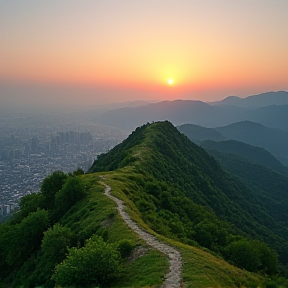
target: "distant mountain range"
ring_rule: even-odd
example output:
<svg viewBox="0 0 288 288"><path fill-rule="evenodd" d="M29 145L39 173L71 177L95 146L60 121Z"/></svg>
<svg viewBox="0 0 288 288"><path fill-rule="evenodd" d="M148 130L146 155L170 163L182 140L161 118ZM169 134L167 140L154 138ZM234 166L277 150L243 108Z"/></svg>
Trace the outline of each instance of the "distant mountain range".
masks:
<svg viewBox="0 0 288 288"><path fill-rule="evenodd" d="M251 96L244 99L236 97L229 97L221 101L212 103L207 103L200 101L185 100L165 101L137 107L125 107L118 109L108 111L100 115L96 113L89 115L89 120L101 124L117 127L128 130L132 130L139 126L151 121L162 121L167 120L178 126L187 123L200 125L206 127L219 127L246 120L259 123L272 128L276 128L288 131L288 92L283 91L272 92Z"/></svg>
<svg viewBox="0 0 288 288"><path fill-rule="evenodd" d="M184 134L191 140L196 143L200 144L201 142L206 140L221 141L227 140L227 138L214 128L208 128L193 124L184 124L177 127L177 128L180 132Z"/></svg>
<svg viewBox="0 0 288 288"><path fill-rule="evenodd" d="M236 97L238 96L230 96L221 101L213 102L209 104L212 104L220 105L235 106L245 108L259 108L267 106L278 105L288 105L288 92L284 91L281 91L277 92L269 92L255 95L244 98Z"/></svg>
<svg viewBox="0 0 288 288"><path fill-rule="evenodd" d="M230 151L234 151L239 148L243 151L248 150L249 146L243 144L245 143L253 146L260 147L266 150L266 156L262 155L261 157L267 158L267 151L274 155L283 164L288 165L288 132L277 129L267 127L263 125L249 121L243 121L235 123L226 126L214 128L206 128L198 125L188 124L182 125L178 127L178 130L186 135L192 141L199 144L203 141L208 140L218 141L231 140L236 140L241 142L232 141L228 142L214 143L213 146L216 150L223 149ZM249 157L254 153L259 153L259 149L257 150L250 148ZM212 145L210 141L205 144L200 145Z"/></svg>
<svg viewBox="0 0 288 288"><path fill-rule="evenodd" d="M265 149L249 145L239 141L231 140L222 141L218 142L210 140L206 140L201 143L201 147L208 151L216 151L222 154L234 155L241 158L246 161L256 164L260 165L265 166L270 169L283 175L288 176L288 168L284 165L275 157Z"/></svg>
<svg viewBox="0 0 288 288"><path fill-rule="evenodd" d="M286 160L288 163L288 132L277 129L269 128L260 124L248 121L239 122L215 129L228 139L238 140L251 145L264 148L265 149L274 155L279 159L285 162Z"/></svg>

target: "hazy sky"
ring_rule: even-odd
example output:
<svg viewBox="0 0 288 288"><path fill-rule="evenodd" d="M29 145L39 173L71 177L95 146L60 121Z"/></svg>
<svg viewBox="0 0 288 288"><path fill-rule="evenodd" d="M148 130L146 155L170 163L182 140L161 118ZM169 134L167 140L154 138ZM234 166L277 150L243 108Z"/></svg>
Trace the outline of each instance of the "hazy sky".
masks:
<svg viewBox="0 0 288 288"><path fill-rule="evenodd" d="M230 95L245 96L269 91L288 90L288 0L112 0L0 0L0 105L16 103L26 105L66 105L70 104L90 107L104 103L143 99L171 100L176 98L210 101L224 98ZM167 79L173 79L174 83L168 86Z"/></svg>

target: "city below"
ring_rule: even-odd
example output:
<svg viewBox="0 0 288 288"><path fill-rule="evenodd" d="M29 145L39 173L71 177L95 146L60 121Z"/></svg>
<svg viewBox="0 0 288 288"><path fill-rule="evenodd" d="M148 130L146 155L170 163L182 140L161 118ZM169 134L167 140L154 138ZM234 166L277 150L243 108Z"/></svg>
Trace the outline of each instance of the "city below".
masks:
<svg viewBox="0 0 288 288"><path fill-rule="evenodd" d="M97 155L108 151L124 138L124 133L113 128L81 123L75 121L71 125L71 120L61 121L58 118L53 121L38 121L34 119L33 124L27 126L27 118L14 118L4 119L0 126L0 221L4 221L11 213L19 208L19 199L26 195L40 191L41 183L45 177L54 171L59 170L66 172L72 172L80 168L86 171L90 167Z"/></svg>

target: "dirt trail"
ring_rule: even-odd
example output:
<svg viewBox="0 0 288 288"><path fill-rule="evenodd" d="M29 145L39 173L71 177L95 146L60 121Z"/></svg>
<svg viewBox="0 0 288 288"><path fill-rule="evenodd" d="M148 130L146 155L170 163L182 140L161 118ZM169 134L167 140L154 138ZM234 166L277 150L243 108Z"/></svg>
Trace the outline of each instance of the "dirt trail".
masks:
<svg viewBox="0 0 288 288"><path fill-rule="evenodd" d="M110 198L117 203L119 213L130 228L139 235L142 239L146 241L148 245L156 249L165 254L169 257L169 272L165 276L165 280L161 287L162 288L179 288L180 286L182 266L182 258L180 252L174 248L164 243L159 241L156 237L146 232L139 227L135 222L131 220L130 216L124 211L124 202L121 200L115 197L110 194L111 187L104 183L106 188L104 194Z"/></svg>

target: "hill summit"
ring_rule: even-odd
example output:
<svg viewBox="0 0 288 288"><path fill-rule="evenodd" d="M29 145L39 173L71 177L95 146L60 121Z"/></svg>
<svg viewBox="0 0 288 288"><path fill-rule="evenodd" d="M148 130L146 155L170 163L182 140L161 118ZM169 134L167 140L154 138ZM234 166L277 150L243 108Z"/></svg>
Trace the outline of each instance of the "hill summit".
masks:
<svg viewBox="0 0 288 288"><path fill-rule="evenodd" d="M144 200L135 194L129 195L130 199L135 202L143 218L152 229L161 234L179 239L187 243L197 243L224 255L226 247L234 234L247 235L255 239L262 239L278 252L283 263L288 261L286 249L288 242L286 236L288 232L286 223L279 223L273 216L269 202L263 202L259 191L255 191L235 177L224 170L216 160L203 149L190 141L187 137L181 134L170 122L166 121L143 125L138 128L124 141L106 154L100 155L91 168L89 172L124 170L129 168L139 176L134 178L140 192L145 195ZM282 203L283 208L288 204ZM211 222L212 217L214 221L212 226ZM202 232L206 235L204 240ZM227 232L230 236L226 237Z"/></svg>

